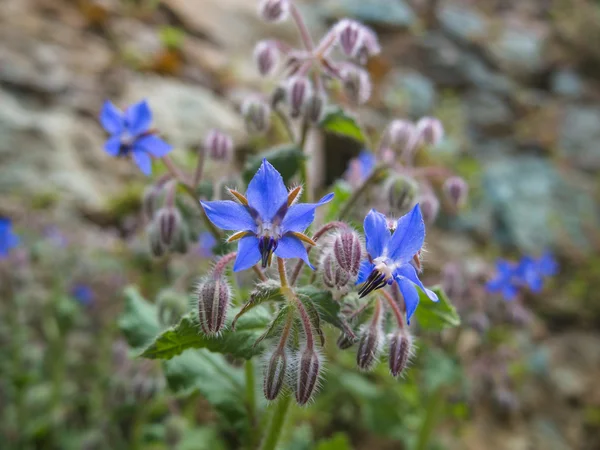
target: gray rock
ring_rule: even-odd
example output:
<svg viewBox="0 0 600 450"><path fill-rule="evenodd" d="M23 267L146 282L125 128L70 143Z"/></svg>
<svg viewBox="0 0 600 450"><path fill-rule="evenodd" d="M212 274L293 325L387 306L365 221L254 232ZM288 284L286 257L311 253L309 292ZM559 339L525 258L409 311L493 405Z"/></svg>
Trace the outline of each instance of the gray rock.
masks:
<svg viewBox="0 0 600 450"><path fill-rule="evenodd" d="M462 5L457 5L446 3L441 6L438 12L438 18L443 29L456 38L465 41L473 41L487 36L487 32L488 26L486 18L481 14L475 10Z"/></svg>
<svg viewBox="0 0 600 450"><path fill-rule="evenodd" d="M418 118L430 113L435 105L436 97L435 87L430 79L416 72L393 72L388 79L387 85L384 89L386 93L383 95L384 101L388 107L394 108L401 104L406 105L407 112L413 118Z"/></svg>
<svg viewBox="0 0 600 450"><path fill-rule="evenodd" d="M536 73L544 68L544 60L543 56L545 41L543 34L535 29L515 28L506 28L496 41L491 44L491 53L498 61L501 66L506 70L517 74L528 75Z"/></svg>
<svg viewBox="0 0 600 450"><path fill-rule="evenodd" d="M333 17L338 18L345 17L349 17L360 21L369 24L383 25L393 27L408 27L415 23L416 17L410 6L403 0L325 0L320 2L319 6L327 17Z"/></svg>
<svg viewBox="0 0 600 450"><path fill-rule="evenodd" d="M566 109L564 119L561 127L559 144L561 154L569 160L573 164L581 169L594 171L600 169L600 147L597 142L600 142L600 108L592 106L571 105Z"/></svg>
<svg viewBox="0 0 600 450"><path fill-rule="evenodd" d="M468 94L466 98L466 107L470 123L478 127L486 129L495 129L509 126L513 122L514 118L511 110L504 100L493 93L481 90L477 90Z"/></svg>
<svg viewBox="0 0 600 450"><path fill-rule="evenodd" d="M583 81L578 73L571 69L560 69L552 74L550 82L552 91L556 94L569 98L574 99L580 98L583 94L584 86Z"/></svg>

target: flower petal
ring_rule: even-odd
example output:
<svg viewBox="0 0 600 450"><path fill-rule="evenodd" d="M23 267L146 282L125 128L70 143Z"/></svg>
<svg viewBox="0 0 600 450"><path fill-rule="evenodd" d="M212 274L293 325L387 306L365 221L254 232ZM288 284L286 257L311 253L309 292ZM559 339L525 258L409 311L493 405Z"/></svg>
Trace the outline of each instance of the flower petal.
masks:
<svg viewBox="0 0 600 450"><path fill-rule="evenodd" d="M315 216L315 211L317 207L327 203L332 200L334 194L330 193L322 198L318 203L293 204L288 210L282 221L282 233L291 232L302 232L307 229L314 220Z"/></svg>
<svg viewBox="0 0 600 450"><path fill-rule="evenodd" d="M104 148L106 152L110 155L115 157L119 155L120 150L121 146L121 140L119 135L114 135L116 136L111 136L105 143Z"/></svg>
<svg viewBox="0 0 600 450"><path fill-rule="evenodd" d="M106 131L111 134L119 134L123 129L125 125L125 120L122 111L115 106L108 100L104 102L99 118L101 124Z"/></svg>
<svg viewBox="0 0 600 450"><path fill-rule="evenodd" d="M169 153L173 148L167 143L165 141L154 135L147 135L141 137L137 139L134 145L134 149L139 149L144 151L155 157L159 158L164 156Z"/></svg>
<svg viewBox="0 0 600 450"><path fill-rule="evenodd" d="M407 279L420 288L428 297L430 299L435 302L438 302L439 300L438 296L432 291L428 289L422 284L414 267L410 264L405 264L396 269L395 276L403 277Z"/></svg>
<svg viewBox="0 0 600 450"><path fill-rule="evenodd" d="M261 166L248 185L246 196L250 206L256 210L263 221L271 221L281 206L287 202L287 197L288 193L282 178L278 171L264 158Z"/></svg>
<svg viewBox="0 0 600 450"><path fill-rule="evenodd" d="M256 236L249 236L242 238L239 242L236 260L233 267L233 271L236 272L249 269L260 261L261 255L258 247L259 241Z"/></svg>
<svg viewBox="0 0 600 450"><path fill-rule="evenodd" d="M502 294L505 300L507 301L511 301L515 299L517 295L518 291L517 287L513 285L509 284L508 284L504 286L502 290Z"/></svg>
<svg viewBox="0 0 600 450"><path fill-rule="evenodd" d="M389 252L388 256L396 262L405 263L409 262L418 251L422 248L425 237L425 225L418 203L410 212L398 219L396 230L392 236L388 246Z"/></svg>
<svg viewBox="0 0 600 450"><path fill-rule="evenodd" d="M128 107L125 113L125 120L129 133L133 136L137 136L147 131L150 127L152 120L152 113L146 99Z"/></svg>
<svg viewBox="0 0 600 450"><path fill-rule="evenodd" d="M136 151L132 153L133 159L136 164L145 175L149 176L152 172L152 161L150 155L145 152L141 151Z"/></svg>
<svg viewBox="0 0 600 450"><path fill-rule="evenodd" d="M485 286L486 290L491 293L496 293L502 291L502 290L507 283L505 279L499 276L496 277L488 281Z"/></svg>
<svg viewBox="0 0 600 450"><path fill-rule="evenodd" d="M375 265L368 260L365 260L361 262L360 266L357 280L355 284L357 285L362 283L365 282L373 270L375 266Z"/></svg>
<svg viewBox="0 0 600 450"><path fill-rule="evenodd" d="M395 279L399 286L401 292L403 296L406 308L406 315L407 323L410 324L410 320L412 316L416 310L419 303L419 296L417 290L415 286L409 279L400 276Z"/></svg>
<svg viewBox="0 0 600 450"><path fill-rule="evenodd" d="M200 202L205 212L212 223L223 230L248 231L256 232L256 224L246 207L236 202L229 200L224 201L202 201Z"/></svg>
<svg viewBox="0 0 600 450"><path fill-rule="evenodd" d="M308 254L304 245L299 239L293 236L283 236L278 242L277 247L274 252L278 257L287 259L292 258L300 258L313 270L315 269L308 258Z"/></svg>
<svg viewBox="0 0 600 450"><path fill-rule="evenodd" d="M387 221L384 215L373 209L366 216L363 224L366 241L366 248L369 255L374 259L382 255L390 239L390 233L387 225Z"/></svg>

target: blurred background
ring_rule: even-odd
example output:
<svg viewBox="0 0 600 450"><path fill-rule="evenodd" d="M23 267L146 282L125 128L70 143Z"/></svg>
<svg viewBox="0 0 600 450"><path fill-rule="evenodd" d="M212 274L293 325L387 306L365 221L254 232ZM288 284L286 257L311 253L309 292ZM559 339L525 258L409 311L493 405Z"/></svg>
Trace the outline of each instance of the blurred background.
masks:
<svg viewBox="0 0 600 450"><path fill-rule="evenodd" d="M470 185L469 206L456 217L442 213L427 235L426 278L430 283L445 282L455 270L462 282L446 289L464 318L460 333L418 336L419 353L406 379L394 380L383 366L369 375L356 371L353 354L326 351L329 362L321 393L309 408L296 408L281 449L414 449L420 433L431 433L423 449L600 449L600 145L600 2L581 0L297 0L314 37L320 36L337 20L346 16L364 22L378 31L384 51L368 65L376 89L363 117L369 129L380 130L394 117L439 116L446 129L446 140L428 157L461 173ZM0 0L0 216L11 218L21 242L0 265L0 449L246 449L236 418L240 410L231 399L206 399L208 391L219 392L218 384L180 392L166 384L158 363L132 358L123 337L123 288L133 282L152 300L166 284L186 293L191 278L172 279L164 266L150 258L139 204L147 180L130 161L113 159L102 150L106 136L96 118L107 97L121 107L147 97L162 135L177 149L173 158L186 165L210 128L220 128L235 136L237 167L263 144L245 133L238 102L249 92L273 87L259 77L251 57L255 42L270 36L296 42L296 29L286 25L265 25L256 15L256 0ZM561 269L541 293L498 313L499 303L472 287L488 276L497 257L517 258L548 249L557 257ZM321 136L313 164L323 188L342 175L361 147L334 136ZM208 265L212 243L200 240L189 254L170 262L177 267L197 267L196 276ZM477 314L472 313L468 305L479 295ZM235 169L220 167L222 177Z"/></svg>

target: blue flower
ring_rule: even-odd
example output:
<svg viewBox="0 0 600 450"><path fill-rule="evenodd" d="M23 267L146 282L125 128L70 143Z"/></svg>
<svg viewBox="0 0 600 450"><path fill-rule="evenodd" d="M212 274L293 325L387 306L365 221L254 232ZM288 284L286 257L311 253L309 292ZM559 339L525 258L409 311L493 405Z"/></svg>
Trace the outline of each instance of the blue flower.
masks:
<svg viewBox="0 0 600 450"><path fill-rule="evenodd" d="M71 295L81 304L85 306L89 305L93 302L94 298L94 293L92 289L88 286L83 284L78 284L73 287L71 291Z"/></svg>
<svg viewBox="0 0 600 450"><path fill-rule="evenodd" d="M501 293L505 300L509 301L514 299L522 282L521 278L517 272L518 267L517 264L501 259L496 262L497 273L495 277L486 283L486 290L491 293Z"/></svg>
<svg viewBox="0 0 600 450"><path fill-rule="evenodd" d="M357 157L351 160L345 176L347 180L355 184L361 184L372 172L376 163L376 159L372 152L363 149Z"/></svg>
<svg viewBox="0 0 600 450"><path fill-rule="evenodd" d="M204 258L209 258L213 256L213 249L217 243L217 241L213 234L207 231L201 233L198 239L198 248L197 250L199 255Z"/></svg>
<svg viewBox="0 0 600 450"><path fill-rule="evenodd" d="M314 242L303 233L314 220L316 208L328 202L333 198L333 194L326 195L317 203L295 204L302 187L296 187L288 192L280 173L264 158L261 166L249 184L245 196L234 190L228 190L237 201L207 201L201 203L208 217L214 225L224 230L237 231L227 240L230 242L239 240L237 256L233 270L238 271L247 269L261 261L263 269L268 266L273 254L281 258L299 258L312 268L303 241L314 246Z"/></svg>
<svg viewBox="0 0 600 450"><path fill-rule="evenodd" d="M9 219L5 218L0 218L0 259L4 259L8 257L10 250L18 245L19 241L18 236L13 233L12 228L12 223Z"/></svg>
<svg viewBox="0 0 600 450"><path fill-rule="evenodd" d="M357 283L364 283L359 292L359 296L363 297L375 290L383 287L396 281L404 298L406 309L407 322L410 323L410 319L419 304L418 286L433 301L438 301L437 295L432 291L425 288L419 279L416 269L411 263L414 257L422 248L425 236L425 227L422 215L418 203L410 212L398 219L395 231L391 235L386 217L373 209L367 215L364 221L364 229L366 240L366 247L369 258L362 262Z"/></svg>
<svg viewBox="0 0 600 450"><path fill-rule="evenodd" d="M112 156L118 156L131 155L134 161L145 175L150 175L152 171L152 156L159 158L165 156L172 148L169 144L158 138L150 128L152 120L152 112L145 100L128 107L124 113L107 100L104 104L100 116L100 121L103 127L110 135L104 146L106 152Z"/></svg>

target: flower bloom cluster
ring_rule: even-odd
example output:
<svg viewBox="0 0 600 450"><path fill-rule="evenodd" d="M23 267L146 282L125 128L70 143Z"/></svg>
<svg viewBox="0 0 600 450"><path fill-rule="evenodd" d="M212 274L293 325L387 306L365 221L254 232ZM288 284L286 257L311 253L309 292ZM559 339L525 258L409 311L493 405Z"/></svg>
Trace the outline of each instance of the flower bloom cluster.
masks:
<svg viewBox="0 0 600 450"><path fill-rule="evenodd" d="M504 260L498 260L496 264L497 271L495 277L486 284L487 291L491 293L501 293L505 300L514 300L521 289L528 289L534 293L539 293L543 288L545 278L555 275L558 270L558 266L555 260L550 253L546 252L538 258L529 256L525 256L518 262L512 262Z"/></svg>
<svg viewBox="0 0 600 450"><path fill-rule="evenodd" d="M12 227L12 223L9 219L5 218L0 218L0 259L4 259L8 257L10 250L17 246L19 242L18 236L13 232Z"/></svg>

